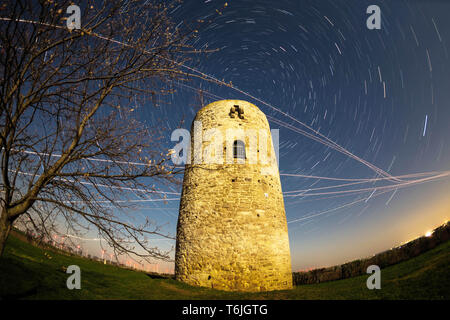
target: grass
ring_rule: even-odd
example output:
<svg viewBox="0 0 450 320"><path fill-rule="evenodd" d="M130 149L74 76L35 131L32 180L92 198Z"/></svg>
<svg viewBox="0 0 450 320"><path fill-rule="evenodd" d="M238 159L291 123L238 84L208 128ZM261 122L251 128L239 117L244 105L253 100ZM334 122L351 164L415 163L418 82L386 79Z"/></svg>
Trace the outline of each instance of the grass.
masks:
<svg viewBox="0 0 450 320"><path fill-rule="evenodd" d="M79 257L67 256L36 247L13 236L10 236L3 256L0 260L0 298L9 299L170 299L333 299L449 299L450 277L449 271L450 259L450 240L413 259L382 269L381 274L381 290L368 290L366 286L367 275L348 279L317 284L297 286L292 290L276 291L261 293L245 293L227 292L204 288L193 287L172 279L153 278L145 273L106 265ZM81 270L81 290L67 290L66 279L70 276L63 271L63 266L78 265Z"/></svg>

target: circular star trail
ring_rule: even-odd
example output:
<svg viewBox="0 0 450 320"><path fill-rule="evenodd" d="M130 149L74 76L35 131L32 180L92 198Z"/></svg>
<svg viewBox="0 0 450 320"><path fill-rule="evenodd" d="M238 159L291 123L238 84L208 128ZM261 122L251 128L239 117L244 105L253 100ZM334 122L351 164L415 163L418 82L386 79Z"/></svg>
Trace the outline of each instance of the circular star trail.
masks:
<svg viewBox="0 0 450 320"><path fill-rule="evenodd" d="M171 107L158 111L171 128L176 128L182 118L187 129L198 108L195 89L203 90L206 103L220 99L244 99L256 104L268 117L272 129L280 129L280 171L290 235L294 269L340 262L374 253L424 231L424 221L431 225L440 224L448 214L440 211L440 207L448 208L444 190L449 187L446 172L450 169L450 148L448 143L450 112L448 107L450 66L448 48L450 39L449 4L438 1L376 1L236 1L224 2L211 1L189 2L177 5L171 14L180 25L202 20L198 37L190 43L196 49L220 49L194 57L187 66L231 85L231 87L202 80L194 80L186 85L175 83L176 93L172 96ZM368 30L366 7L376 3L381 9L381 30ZM151 110L146 115L149 125L156 125L155 111ZM331 254L337 247L342 248L339 254ZM426 211L432 206L436 212Z"/></svg>

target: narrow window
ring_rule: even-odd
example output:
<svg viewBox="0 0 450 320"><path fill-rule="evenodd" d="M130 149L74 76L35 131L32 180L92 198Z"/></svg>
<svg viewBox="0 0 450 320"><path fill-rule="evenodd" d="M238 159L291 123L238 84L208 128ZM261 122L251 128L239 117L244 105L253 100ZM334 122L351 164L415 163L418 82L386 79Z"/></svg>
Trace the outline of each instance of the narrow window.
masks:
<svg viewBox="0 0 450 320"><path fill-rule="evenodd" d="M245 144L243 141L239 140L235 140L233 146L233 157L239 159L246 159L245 148Z"/></svg>

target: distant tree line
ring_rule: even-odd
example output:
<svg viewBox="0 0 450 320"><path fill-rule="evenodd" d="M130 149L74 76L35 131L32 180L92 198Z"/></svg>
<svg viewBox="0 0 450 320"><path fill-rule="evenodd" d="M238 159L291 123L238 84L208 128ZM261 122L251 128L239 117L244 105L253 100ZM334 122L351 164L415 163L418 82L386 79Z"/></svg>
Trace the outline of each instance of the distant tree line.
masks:
<svg viewBox="0 0 450 320"><path fill-rule="evenodd" d="M450 240L450 222L447 223L435 229L431 236L428 237L424 236L409 242L401 246L377 254L370 258L357 260L340 265L326 268L321 268L306 272L293 272L293 281L294 285L314 284L329 281L339 280L358 276L366 274L367 267L371 265L377 265L382 269L388 266L404 261L408 260L436 247L440 244Z"/></svg>

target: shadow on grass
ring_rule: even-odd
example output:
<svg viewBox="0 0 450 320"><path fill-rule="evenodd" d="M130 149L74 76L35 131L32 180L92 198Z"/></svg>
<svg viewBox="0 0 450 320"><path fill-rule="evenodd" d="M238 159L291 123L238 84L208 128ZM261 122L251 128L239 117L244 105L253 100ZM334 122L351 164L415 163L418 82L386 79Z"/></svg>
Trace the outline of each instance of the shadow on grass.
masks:
<svg viewBox="0 0 450 320"><path fill-rule="evenodd" d="M3 296L0 296L0 300L13 300L24 299L32 296L37 294L38 290L38 286L36 286L24 292L13 294L7 294Z"/></svg>
<svg viewBox="0 0 450 320"><path fill-rule="evenodd" d="M165 275L150 273L146 273L146 275L152 279L174 279L174 277L169 275Z"/></svg>

